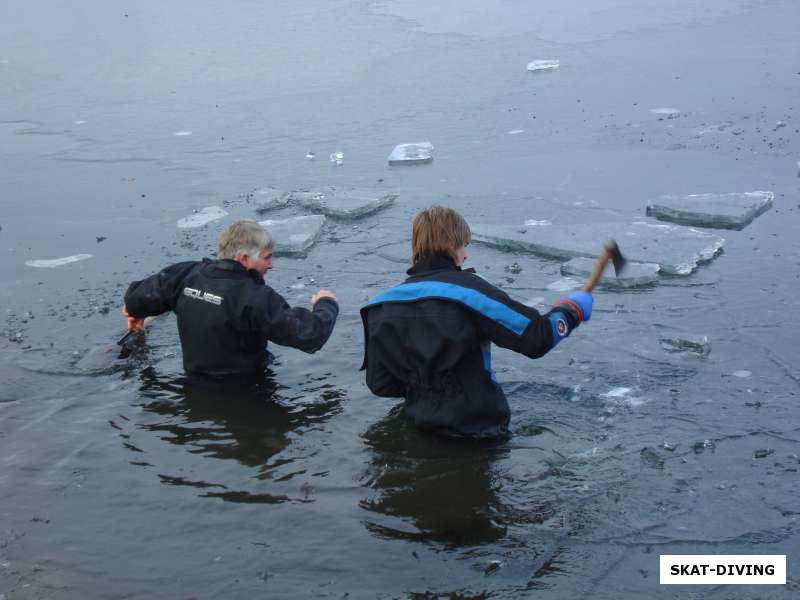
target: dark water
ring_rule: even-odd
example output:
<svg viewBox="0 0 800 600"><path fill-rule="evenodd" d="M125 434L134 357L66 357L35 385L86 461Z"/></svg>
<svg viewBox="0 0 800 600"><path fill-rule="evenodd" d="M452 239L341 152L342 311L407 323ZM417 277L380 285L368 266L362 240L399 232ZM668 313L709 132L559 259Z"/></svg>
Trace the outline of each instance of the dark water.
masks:
<svg viewBox="0 0 800 600"><path fill-rule="evenodd" d="M798 327L800 179L798 4L789 0L688 3L608 1L592 8L535 2L462 3L312 1L300 3L81 3L7 2L0 6L0 221L3 333L0 345L0 598L414 597L787 598L798 595L800 454ZM775 191L775 207L741 232L725 232L725 253L692 275L639 291L598 292L592 321L538 362L496 350L495 364L512 406L514 439L500 448L449 444L420 435L405 423L392 402L371 397L359 372L362 342L358 309L369 296L401 280L412 214L435 201L455 206L472 222L519 223L529 218L591 223L643 216L645 201L661 194L759 190ZM314 357L281 348L270 379L258 387L203 390L183 378L174 318L160 318L132 357L116 363L101 354L123 331L118 309L126 284L171 262L212 254L221 224L254 214L246 192L264 186L291 189L325 185L379 189L400 194L395 207L360 222L329 222L319 243L304 260L281 258L267 280L292 303L306 303L317 286L335 289L343 309L330 344ZM789 584L784 587L663 587L658 584L659 554L787 554ZM558 263L471 245L467 263L518 299L545 306L560 296L547 286L560 279ZM436 146L432 165L405 169L385 166L394 144L424 140ZM224 206L231 216L200 229L178 230L176 220L209 205ZM709 336L710 355L666 352L659 338ZM24 261L85 253L93 258L52 269L31 268ZM562 67L554 73L528 74L528 60L558 58ZM655 107L678 107L678 119L659 119ZM346 155L338 168L326 160L336 150ZM269 217L299 214L291 207ZM516 261L522 273L504 271Z"/></svg>

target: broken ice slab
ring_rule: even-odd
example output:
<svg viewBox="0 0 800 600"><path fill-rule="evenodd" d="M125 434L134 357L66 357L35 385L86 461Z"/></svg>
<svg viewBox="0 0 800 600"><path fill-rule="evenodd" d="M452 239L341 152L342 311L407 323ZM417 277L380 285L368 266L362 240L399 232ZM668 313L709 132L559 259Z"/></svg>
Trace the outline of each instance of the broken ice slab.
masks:
<svg viewBox="0 0 800 600"><path fill-rule="evenodd" d="M270 232L275 242L274 252L275 256L304 256L311 247L316 243L325 222L325 216L316 214L280 220L266 220L258 222Z"/></svg>
<svg viewBox="0 0 800 600"><path fill-rule="evenodd" d="M424 164L432 162L433 146L431 142L426 141L424 142L410 143L400 144L395 147L387 159L390 166Z"/></svg>
<svg viewBox="0 0 800 600"><path fill-rule="evenodd" d="M673 353L684 352L698 355L699 356L706 356L710 354L711 346L707 336L692 336L694 337L676 338L670 338L662 337L659 341L662 348L668 352Z"/></svg>
<svg viewBox="0 0 800 600"><path fill-rule="evenodd" d="M25 261L25 265L37 268L54 268L68 264L92 258L93 254L79 254L55 259L38 259Z"/></svg>
<svg viewBox="0 0 800 600"><path fill-rule="evenodd" d="M721 251L725 239L710 233L692 228L645 221L636 221L632 223L618 222L606 222L587 224L558 224L527 226L475 224L471 227L473 240L505 251L531 253L548 258L567 260L577 257L595 258L602 249L602 239L616 239L621 251L628 261L659 264L660 274L677 275L687 275L692 273L699 263L711 260Z"/></svg>
<svg viewBox="0 0 800 600"><path fill-rule="evenodd" d="M533 72L546 71L558 69L560 65L560 60L543 59L530 61L527 66L527 70Z"/></svg>
<svg viewBox="0 0 800 600"><path fill-rule="evenodd" d="M268 187L255 189L249 196L253 198L256 212L262 213L287 206L290 200L290 194L274 188Z"/></svg>
<svg viewBox="0 0 800 600"><path fill-rule="evenodd" d="M316 191L294 191L289 194L290 200L307 209L317 211L329 217L340 219L357 219L377 212L393 204L397 196L396 194L362 191L338 191L329 189Z"/></svg>
<svg viewBox="0 0 800 600"><path fill-rule="evenodd" d="M620 275L614 275L613 267L607 266L599 282L599 286L610 288L632 288L653 285L658 282L660 267L655 263L640 263L627 261ZM596 261L590 258L576 257L561 265L561 275L577 277L584 279L588 278L593 272Z"/></svg>
<svg viewBox="0 0 800 600"><path fill-rule="evenodd" d="M210 206L202 209L189 216L178 220L177 225L178 228L195 228L203 226L209 223L222 218L228 215L228 213L220 207L214 206Z"/></svg>
<svg viewBox="0 0 800 600"><path fill-rule="evenodd" d="M702 227L741 230L773 205L774 193L766 190L741 193L674 195L663 196L648 203L646 210L647 216L653 216L660 220Z"/></svg>

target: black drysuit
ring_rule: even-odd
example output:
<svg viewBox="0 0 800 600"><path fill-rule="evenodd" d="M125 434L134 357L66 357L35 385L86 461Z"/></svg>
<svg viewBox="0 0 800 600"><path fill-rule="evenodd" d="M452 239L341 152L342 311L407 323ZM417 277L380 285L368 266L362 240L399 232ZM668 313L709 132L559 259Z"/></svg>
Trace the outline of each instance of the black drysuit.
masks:
<svg viewBox="0 0 800 600"><path fill-rule="evenodd" d="M338 304L330 298L321 298L311 310L289 306L281 295L265 284L263 277L254 270L246 270L237 260L205 260L177 263L146 279L132 283L125 294L125 303L130 315L139 318L160 314L170 310L176 313L185 369L188 373L218 377L248 375L258 375L267 363L267 341L313 353L320 349L329 338L338 314Z"/></svg>
<svg viewBox="0 0 800 600"><path fill-rule="evenodd" d="M364 367L368 388L378 396L405 398L405 411L420 428L450 437L485 439L507 437L510 412L506 398L491 369L490 342L536 359L544 355L580 323L579 311L572 302L565 300L545 315L512 299L504 292L473 273L459 268L449 256L436 255L419 260L408 272L409 276L404 283L372 299L361 311L365 337Z"/></svg>

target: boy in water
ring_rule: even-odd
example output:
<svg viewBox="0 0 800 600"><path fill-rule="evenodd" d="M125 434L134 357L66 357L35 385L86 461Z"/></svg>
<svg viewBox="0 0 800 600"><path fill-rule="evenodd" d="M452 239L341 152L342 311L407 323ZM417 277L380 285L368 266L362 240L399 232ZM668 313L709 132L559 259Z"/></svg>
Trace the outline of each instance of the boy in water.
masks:
<svg viewBox="0 0 800 600"><path fill-rule="evenodd" d="M267 341L313 353L321 348L331 335L338 313L337 297L329 290L319 290L311 298L312 309L292 307L263 280L271 268L274 242L269 232L254 220L239 220L222 231L218 246L218 260L207 259L174 264L141 281L132 282L126 293L123 314L127 317L129 330L144 330L144 317L156 315L172 310L176 313L185 369L190 374L217 377L259 375L268 362Z"/></svg>
<svg viewBox="0 0 800 600"><path fill-rule="evenodd" d="M365 340L364 368L369 389L380 397L405 397L405 411L418 427L448 437L472 439L503 439L508 437L509 405L491 369L490 343L494 343L533 358L541 357L553 348L582 322L590 319L593 299L589 292L574 292L558 302L544 315L517 301L469 270L462 270L471 236L469 227L461 215L449 208L434 206L415 215L412 232L412 264L405 282L371 300L361 311Z"/></svg>

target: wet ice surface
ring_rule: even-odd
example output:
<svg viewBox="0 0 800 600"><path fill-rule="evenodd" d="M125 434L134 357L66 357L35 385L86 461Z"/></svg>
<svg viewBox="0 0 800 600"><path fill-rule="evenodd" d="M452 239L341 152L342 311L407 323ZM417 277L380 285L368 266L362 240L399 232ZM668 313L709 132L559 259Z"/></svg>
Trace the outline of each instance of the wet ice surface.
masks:
<svg viewBox="0 0 800 600"><path fill-rule="evenodd" d="M358 190L345 190L326 189L314 191L294 191L289 194L289 200L304 208L318 212L330 217L340 219L358 219L382 210L392 205L397 197L397 194L374 192Z"/></svg>
<svg viewBox="0 0 800 600"><path fill-rule="evenodd" d="M767 191L755 191L751 192L716 194L695 194L683 196L664 196L647 203L646 214L661 220L701 227L740 230L747 226L757 217L773 206L774 193Z"/></svg>
<svg viewBox="0 0 800 600"><path fill-rule="evenodd" d="M304 256L318 239L325 223L325 216L316 214L274 220L265 220L258 222L268 229L275 242L274 255L279 256Z"/></svg>
<svg viewBox="0 0 800 600"><path fill-rule="evenodd" d="M593 257L600 253L603 239L616 239L624 256L631 261L645 263L658 263L661 272L673 275L690 275L700 263L712 260L722 248L724 240L718 236L688 227L674 226L644 221L635 221L629 224L609 222L592 224L525 226L476 224L472 226L473 241L511 252L527 252L554 259L570 259L576 257Z"/></svg>
<svg viewBox="0 0 800 600"><path fill-rule="evenodd" d="M178 228L185 229L198 228L223 218L229 214L219 206L210 206L202 209L189 216L179 219L176 224Z"/></svg>
<svg viewBox="0 0 800 600"><path fill-rule="evenodd" d="M427 164L431 162L433 157L433 143L426 141L425 142L407 143L399 144L393 149L388 158L389 166Z"/></svg>
<svg viewBox="0 0 800 600"><path fill-rule="evenodd" d="M27 266L38 268L54 268L92 258L92 254L79 254L55 259L35 259L24 261Z"/></svg>
<svg viewBox="0 0 800 600"><path fill-rule="evenodd" d="M633 288L652 285L658 282L659 265L655 263L639 263L628 261L620 274L615 274L613 266L609 263L598 283L601 287ZM563 264L560 271L564 275L586 279L592 274L595 266L595 260L588 258L576 257Z"/></svg>
<svg viewBox="0 0 800 600"><path fill-rule="evenodd" d="M177 1L122 10L93 1L83 13L64 3L13 2L0 23L8 81L0 107L0 122L1 274L0 367L0 593L13 598L202 597L260 598L524 598L673 599L687 593L712 600L757 596L772 600L797 597L800 542L797 513L799 368L793 311L798 283L797 70L797 2L615 0L599 4L498 1L487 20L487 3L399 0L388 3L218 3ZM513 440L499 448L444 444L420 434L393 413L394 400L372 397L359 370L364 346L358 309L366 299L406 278L411 218L422 207L438 202L456 207L471 224L550 220L554 225L629 222L643 216L643 201L663 195L766 188L775 192L775 206L740 233L726 234L725 255L685 277L662 276L658 285L639 291L597 289L593 317L545 357L534 361L495 347L492 363L512 405ZM219 230L234 218L253 218L254 204L238 194L266 184L282 190L383 188L401 194L393 206L353 223L329 220L305 259L277 258L266 280L294 306L307 306L315 289L329 287L341 298L341 315L329 344L312 356L270 344L277 357L272 385L250 396L231 390L204 394L185 381L174 316L154 324L140 353L106 368L101 350L115 343L125 325L118 312L126 285L173 262L214 255ZM788 554L791 582L785 587L674 590L658 585L658 555L671 553ZM545 312L563 294L545 287L560 278L561 261L471 243L467 264L515 298ZM436 161L415 169L386 166L386 151L399 141L436 139ZM176 230L174 220L215 203L231 214L204 227ZM708 357L663 348L660 340L707 336L714 348ZM62 257L91 249L94 259L54 269L29 269L24 259ZM521 72L527 59L559 56L566 67L550 74ZM660 118L648 109L673 103L684 111L678 119ZM303 214L295 204L268 213L275 220ZM589 257L600 251L604 232L594 230ZM375 14L416 5L403 19ZM441 19L436 36L419 12ZM327 161L334 150L346 154L341 168ZM198 135L173 137L178 129L194 129Z"/></svg>
<svg viewBox="0 0 800 600"><path fill-rule="evenodd" d="M546 59L537 59L539 60L534 60L528 63L527 68L528 71L536 72L541 71L548 71L558 69L560 65L560 61L556 60Z"/></svg>

